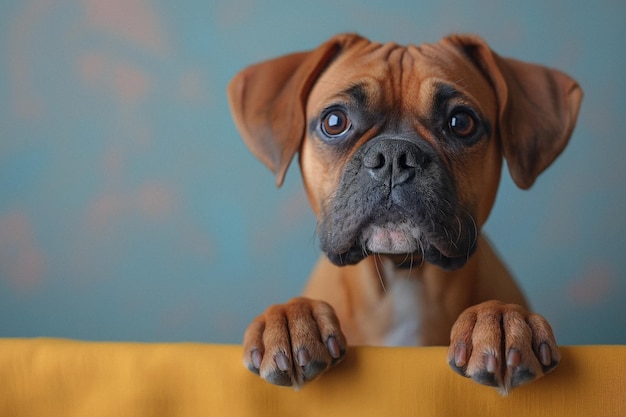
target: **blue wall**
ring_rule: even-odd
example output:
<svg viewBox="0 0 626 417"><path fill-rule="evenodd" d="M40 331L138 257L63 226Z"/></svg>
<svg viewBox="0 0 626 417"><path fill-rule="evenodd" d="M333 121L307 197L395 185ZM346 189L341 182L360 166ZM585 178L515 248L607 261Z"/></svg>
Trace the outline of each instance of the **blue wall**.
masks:
<svg viewBox="0 0 626 417"><path fill-rule="evenodd" d="M97 0L69 1L24 0L0 4L0 336L47 336L105 340L239 342L246 323L270 303L283 301L299 292L318 254L314 220L305 200L296 168L290 171L284 188L276 190L272 175L247 152L232 123L225 99L225 87L233 73L253 62L297 50L312 48L335 33L354 30L376 40L409 43L435 41L449 32L475 32L487 39L498 53L561 68L579 80L586 93L578 126L567 150L529 192L517 190L507 175L486 229L538 310L551 319L560 343L626 343L626 163L626 133L624 121L626 89L626 1L585 2L532 0L520 2L480 1L315 1L300 5L290 0L260 2L252 0L197 1Z"/></svg>

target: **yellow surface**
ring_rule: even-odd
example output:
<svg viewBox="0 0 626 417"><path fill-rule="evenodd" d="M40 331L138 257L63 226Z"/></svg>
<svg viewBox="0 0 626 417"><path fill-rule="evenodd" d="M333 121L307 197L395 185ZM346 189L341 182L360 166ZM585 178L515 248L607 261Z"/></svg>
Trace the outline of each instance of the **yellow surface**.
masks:
<svg viewBox="0 0 626 417"><path fill-rule="evenodd" d="M243 368L240 347L228 345L95 343L51 339L0 339L0 416L82 417L113 416L353 416L563 416L626 417L626 346L562 347L562 363L555 372L532 384L516 389L505 399L492 388L484 387L458 376L447 368L445 348L350 348L345 361L336 368L299 391L269 385Z"/></svg>

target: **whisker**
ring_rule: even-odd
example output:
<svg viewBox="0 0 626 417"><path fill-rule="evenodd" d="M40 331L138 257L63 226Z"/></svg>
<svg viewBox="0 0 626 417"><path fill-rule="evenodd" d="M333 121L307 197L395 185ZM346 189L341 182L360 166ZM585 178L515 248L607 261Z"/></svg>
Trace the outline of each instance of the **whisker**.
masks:
<svg viewBox="0 0 626 417"><path fill-rule="evenodd" d="M468 245L467 258L468 260L470 256L470 250L471 248L476 246L478 239L478 235L479 233L477 224L473 216L465 209L464 210L471 221L473 226L474 232L473 240L471 245Z"/></svg>
<svg viewBox="0 0 626 417"><path fill-rule="evenodd" d="M414 257L413 253L408 254L409 257L410 255L410 263L408 272L408 276L407 279L410 279L411 277L412 271L413 269Z"/></svg>
<svg viewBox="0 0 626 417"><path fill-rule="evenodd" d="M382 262L382 260L379 254L374 254L374 262L377 274L382 288L384 293L388 292L386 290L386 289L383 278L378 265L378 262L379 261ZM377 256L378 257L378 261L376 260Z"/></svg>

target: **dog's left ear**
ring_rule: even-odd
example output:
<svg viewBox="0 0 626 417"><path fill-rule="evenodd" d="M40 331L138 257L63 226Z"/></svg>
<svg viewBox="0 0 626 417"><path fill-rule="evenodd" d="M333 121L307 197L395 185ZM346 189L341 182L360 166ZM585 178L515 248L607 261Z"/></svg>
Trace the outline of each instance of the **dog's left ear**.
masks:
<svg viewBox="0 0 626 417"><path fill-rule="evenodd" d="M499 109L498 129L503 153L514 181L521 189L527 189L533 184L538 175L552 163L565 147L574 129L582 98L582 90L576 81L560 71L542 66L499 56L478 36L454 35L444 39L462 51L483 73L491 83L496 93Z"/></svg>
<svg viewBox="0 0 626 417"><path fill-rule="evenodd" d="M231 81L227 90L231 111L236 125L246 144L255 156L261 160L276 176L277 186L281 185L290 162L300 147L306 129L305 110L306 101L313 85L321 73L342 49L355 41L364 38L351 34L335 36L312 51L295 53L259 63L246 68L237 74Z"/></svg>

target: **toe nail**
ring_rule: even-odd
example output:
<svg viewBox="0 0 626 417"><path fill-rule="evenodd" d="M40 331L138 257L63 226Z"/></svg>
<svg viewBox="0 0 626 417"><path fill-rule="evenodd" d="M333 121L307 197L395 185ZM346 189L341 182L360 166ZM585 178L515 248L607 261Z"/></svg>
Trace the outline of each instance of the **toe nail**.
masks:
<svg viewBox="0 0 626 417"><path fill-rule="evenodd" d="M338 342L334 336L329 336L326 343L329 352L331 356L335 359L337 359L341 357L341 350Z"/></svg>
<svg viewBox="0 0 626 417"><path fill-rule="evenodd" d="M511 349L507 357L507 366L510 367L518 367L521 362L521 355L518 350L512 349Z"/></svg>
<svg viewBox="0 0 626 417"><path fill-rule="evenodd" d="M539 357L541 362L543 366L550 366L552 363L552 359L551 352L549 347L546 343L542 343L539 348Z"/></svg>
<svg viewBox="0 0 626 417"><path fill-rule="evenodd" d="M302 348L298 351L297 356L298 365L302 367L308 365L311 359L311 357L307 349Z"/></svg>
<svg viewBox="0 0 626 417"><path fill-rule="evenodd" d="M465 346L463 345L458 345L455 347L454 354L454 362L457 367L463 367L466 365L467 361L467 350Z"/></svg>
<svg viewBox="0 0 626 417"><path fill-rule="evenodd" d="M281 371L288 371L290 368L287 356L283 353L282 352L275 355L274 358L276 364Z"/></svg>
<svg viewBox="0 0 626 417"><path fill-rule="evenodd" d="M486 371L493 374L496 370L497 368L497 361L495 356L491 354L488 354L486 358Z"/></svg>
<svg viewBox="0 0 626 417"><path fill-rule="evenodd" d="M260 369L262 360L262 356L260 352L256 349L251 352L251 358L252 364L256 369Z"/></svg>

